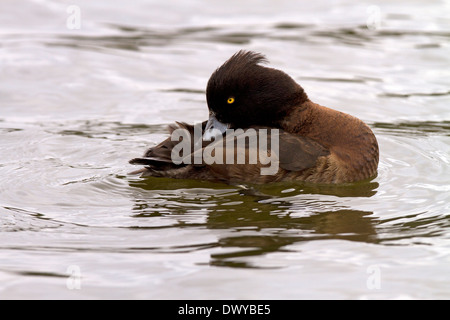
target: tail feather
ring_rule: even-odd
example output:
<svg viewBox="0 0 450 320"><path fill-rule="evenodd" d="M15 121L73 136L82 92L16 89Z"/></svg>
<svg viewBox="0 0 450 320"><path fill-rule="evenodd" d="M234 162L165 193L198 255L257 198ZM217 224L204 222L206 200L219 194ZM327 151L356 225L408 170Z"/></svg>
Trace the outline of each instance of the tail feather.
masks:
<svg viewBox="0 0 450 320"><path fill-rule="evenodd" d="M173 162L169 159L165 158L151 157L145 157L143 158L135 158L129 161L130 164L135 165L143 165L156 166L164 164L164 165L169 163L172 164Z"/></svg>

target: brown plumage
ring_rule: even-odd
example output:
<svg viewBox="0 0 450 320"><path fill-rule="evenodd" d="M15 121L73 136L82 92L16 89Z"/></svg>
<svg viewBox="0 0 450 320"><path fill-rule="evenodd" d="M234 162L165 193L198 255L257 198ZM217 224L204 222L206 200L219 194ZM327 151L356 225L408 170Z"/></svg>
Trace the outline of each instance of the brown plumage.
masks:
<svg viewBox="0 0 450 320"><path fill-rule="evenodd" d="M214 72L209 80L206 93L210 119L201 124L200 130L204 135L211 128L219 128L224 135L223 141L197 141L197 151L184 155L185 163L175 164L172 160L172 151L179 141L171 141L170 137L145 153L144 157L131 160L130 163L144 165L144 168L135 172L148 176L221 181L228 183L264 183L278 181L304 181L315 183L337 184L354 182L372 178L376 175L379 157L377 140L368 126L360 120L347 114L315 104L307 96L302 87L282 71L262 66L266 59L261 55L253 52L239 51ZM251 152L258 152L247 138L245 145L227 144L226 128L247 130L254 129L258 139L262 138L260 129L267 129L268 153L277 164L278 169L274 174L262 175L260 170L271 165L261 163L259 156L256 163L248 163ZM200 162L194 163L194 158L199 152L203 153L208 146L223 154L220 161L210 163L204 159ZM190 134L192 151L195 149L194 126L183 123L178 123L169 127L170 134L177 129L183 129ZM233 152L236 161L237 154L246 154L246 164L226 163L226 154ZM279 149L277 154L270 143L272 135L271 129L277 129L279 134L276 139ZM232 138L235 142L243 136L237 135Z"/></svg>

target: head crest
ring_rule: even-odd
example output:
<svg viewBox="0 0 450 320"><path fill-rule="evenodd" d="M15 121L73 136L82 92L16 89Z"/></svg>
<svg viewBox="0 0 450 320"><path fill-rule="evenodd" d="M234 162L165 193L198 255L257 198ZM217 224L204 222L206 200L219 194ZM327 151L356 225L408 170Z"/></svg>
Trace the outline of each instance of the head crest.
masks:
<svg viewBox="0 0 450 320"><path fill-rule="evenodd" d="M268 61L264 55L251 51L240 50L236 53L230 58L220 67L215 71L220 72L226 70L229 72L240 71L257 66L264 63L268 63Z"/></svg>
<svg viewBox="0 0 450 320"><path fill-rule="evenodd" d="M230 63L243 63L249 65L254 65L268 63L268 61L264 55L260 53L254 52L252 51L240 50L231 57L225 64Z"/></svg>
<svg viewBox="0 0 450 320"><path fill-rule="evenodd" d="M236 53L218 68L215 71L212 75L209 82L208 87L216 86L219 87L225 83L229 83L237 80L241 81L246 78L240 78L244 75L248 75L261 68L260 64L268 62L264 55L255 52L249 51L241 50Z"/></svg>

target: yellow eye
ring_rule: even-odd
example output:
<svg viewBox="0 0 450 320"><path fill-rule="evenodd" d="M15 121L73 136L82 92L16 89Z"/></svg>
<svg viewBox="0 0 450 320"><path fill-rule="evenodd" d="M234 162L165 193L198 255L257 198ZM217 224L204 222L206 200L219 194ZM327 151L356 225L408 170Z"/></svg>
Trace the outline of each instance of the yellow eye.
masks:
<svg viewBox="0 0 450 320"><path fill-rule="evenodd" d="M234 103L235 99L234 97L229 97L227 101L228 104L230 104Z"/></svg>

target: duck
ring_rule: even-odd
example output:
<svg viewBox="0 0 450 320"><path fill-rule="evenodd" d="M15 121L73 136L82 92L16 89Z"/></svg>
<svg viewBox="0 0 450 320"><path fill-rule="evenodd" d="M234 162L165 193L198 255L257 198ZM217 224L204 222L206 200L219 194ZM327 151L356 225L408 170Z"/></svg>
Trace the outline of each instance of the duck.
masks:
<svg viewBox="0 0 450 320"><path fill-rule="evenodd" d="M195 125L179 122L168 126L169 137L157 145L146 150L143 156L129 160L130 164L144 166L130 174L139 174L143 177L161 177L179 179L193 179L234 184L238 183L263 184L274 182L303 182L317 184L348 184L376 178L379 160L379 149L376 137L368 125L361 120L343 112L320 105L311 101L302 87L291 77L283 71L267 66L268 60L263 54L253 51L241 50L234 54L212 73L206 88L206 100L209 113L209 119Z"/></svg>

